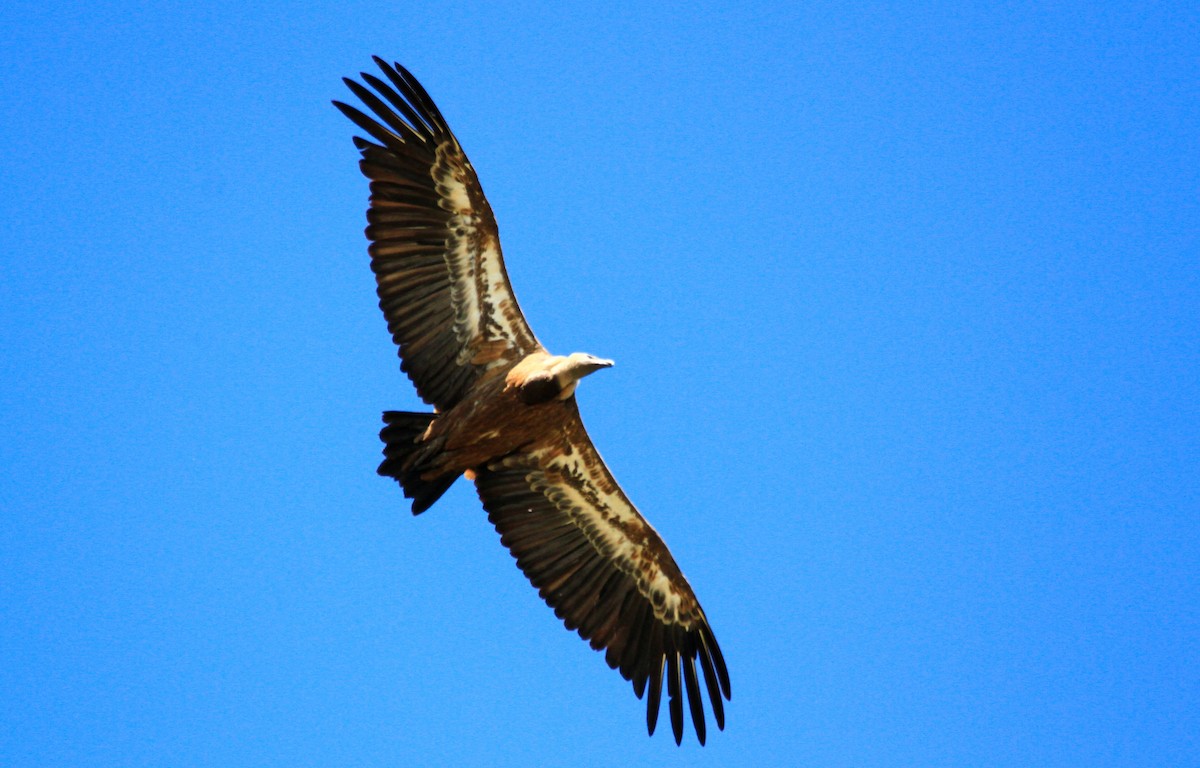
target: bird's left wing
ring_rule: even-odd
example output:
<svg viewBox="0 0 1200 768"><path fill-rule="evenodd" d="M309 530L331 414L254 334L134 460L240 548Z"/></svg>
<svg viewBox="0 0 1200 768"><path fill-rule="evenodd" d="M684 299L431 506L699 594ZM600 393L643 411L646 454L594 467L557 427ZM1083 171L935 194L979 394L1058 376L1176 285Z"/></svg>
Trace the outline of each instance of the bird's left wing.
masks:
<svg viewBox="0 0 1200 768"><path fill-rule="evenodd" d="M673 733L678 744L682 736L684 690L698 740L705 743L705 719L696 664L699 660L717 727L724 729L723 698L730 698L729 676L721 652L695 595L659 535L637 511L615 481L587 435L572 397L566 404L565 418L527 449L492 462L476 471L476 487L489 517L520 568L568 629L575 630L596 649L606 649L606 662L632 683L639 699L649 686L646 723L652 735L657 721L665 673Z"/></svg>

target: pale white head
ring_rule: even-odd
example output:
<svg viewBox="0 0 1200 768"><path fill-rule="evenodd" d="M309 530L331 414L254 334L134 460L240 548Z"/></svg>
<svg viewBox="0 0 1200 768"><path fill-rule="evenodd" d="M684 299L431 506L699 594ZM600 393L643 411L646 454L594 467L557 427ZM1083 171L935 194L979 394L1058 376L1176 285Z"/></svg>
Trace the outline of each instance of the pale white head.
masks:
<svg viewBox="0 0 1200 768"><path fill-rule="evenodd" d="M557 358L550 367L550 372L562 388L562 392L558 395L558 399L566 399L572 395L579 380L588 375L600 369L614 366L614 361L597 357L585 353L577 352L564 357Z"/></svg>

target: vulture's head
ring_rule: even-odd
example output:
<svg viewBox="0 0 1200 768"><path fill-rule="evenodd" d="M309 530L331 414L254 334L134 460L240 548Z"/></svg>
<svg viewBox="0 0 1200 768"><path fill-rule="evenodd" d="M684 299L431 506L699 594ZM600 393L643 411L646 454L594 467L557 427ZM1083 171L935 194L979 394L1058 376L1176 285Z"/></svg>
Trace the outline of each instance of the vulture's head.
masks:
<svg viewBox="0 0 1200 768"><path fill-rule="evenodd" d="M614 360L598 358L589 354L576 352L569 355L558 364L556 374L561 377L565 377L569 381L577 381L590 374L600 369L614 366Z"/></svg>

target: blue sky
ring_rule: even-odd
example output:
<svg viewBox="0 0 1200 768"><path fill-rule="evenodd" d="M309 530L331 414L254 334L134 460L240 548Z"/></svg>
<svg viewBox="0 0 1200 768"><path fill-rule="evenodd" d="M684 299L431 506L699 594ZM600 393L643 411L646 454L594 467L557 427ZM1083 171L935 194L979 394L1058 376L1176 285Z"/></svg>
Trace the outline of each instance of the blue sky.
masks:
<svg viewBox="0 0 1200 768"><path fill-rule="evenodd" d="M351 3L330 4L8 4L0 14L0 178L0 762L7 766L458 765L1166 766L1200 763L1200 385L1200 14L1194 4L1068 4L1039 8L938 4L694 4L683 10L529 4ZM515 292L540 339L554 351L586 350L618 362L580 387L583 417L616 477L670 545L703 602L728 660L734 688L726 732L677 748L666 732L649 739L630 687L555 619L514 567L465 482L415 520L392 482L377 477L379 411L417 408L375 303L362 233L366 195L346 120L328 104L375 54L403 62L426 84L471 157L496 212Z"/></svg>

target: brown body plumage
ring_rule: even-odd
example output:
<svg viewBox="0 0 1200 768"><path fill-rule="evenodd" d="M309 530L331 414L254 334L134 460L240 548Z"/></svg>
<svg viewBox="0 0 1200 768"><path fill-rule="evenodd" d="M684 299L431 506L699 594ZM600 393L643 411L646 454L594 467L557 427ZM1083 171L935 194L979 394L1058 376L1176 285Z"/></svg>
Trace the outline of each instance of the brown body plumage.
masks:
<svg viewBox="0 0 1200 768"><path fill-rule="evenodd" d="M435 481L439 478L470 473L494 460L547 442L547 436L559 441L562 436L548 431L548 426L567 424L574 404L568 402L580 377L613 363L580 353L561 358L539 350L530 354L509 368L495 367L474 383L465 395L454 407L432 420L417 442L419 449L407 454L404 460L395 466L385 463L380 470L386 476L415 475L414 480Z"/></svg>
<svg viewBox="0 0 1200 768"><path fill-rule="evenodd" d="M583 354L552 356L537 341L521 313L504 268L494 217L469 161L427 93L405 69L376 60L387 80L361 73L371 90L349 79L345 82L378 119L337 101L336 106L373 139L355 138L372 191L367 233L380 304L402 358L402 367L434 413L384 412L384 458L378 473L397 479L417 514L429 508L460 475L473 479L488 516L525 575L568 628L576 631L631 683L640 699L648 690L647 725L653 734L665 680L674 737L681 741L685 698L699 742L706 740L698 661L716 725L724 727L723 699L731 697L725 662L701 607L666 546L617 485L583 428L574 393L580 378L613 363Z"/></svg>

